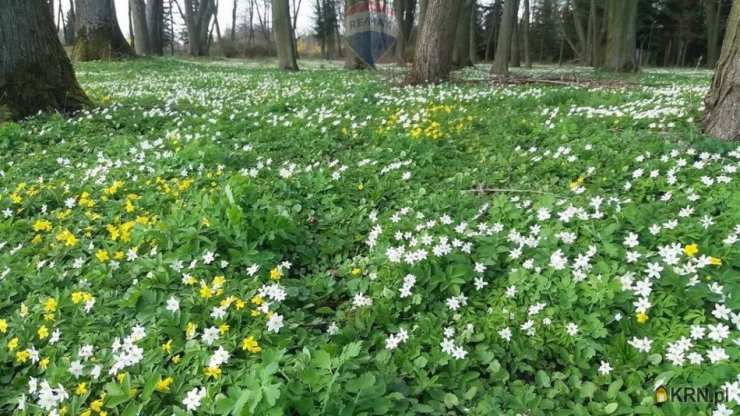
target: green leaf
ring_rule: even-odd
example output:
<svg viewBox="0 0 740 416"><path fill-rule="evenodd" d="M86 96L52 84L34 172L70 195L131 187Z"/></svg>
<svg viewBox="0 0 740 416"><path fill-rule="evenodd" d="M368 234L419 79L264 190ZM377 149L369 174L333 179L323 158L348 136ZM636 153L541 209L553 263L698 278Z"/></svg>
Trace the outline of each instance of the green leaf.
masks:
<svg viewBox="0 0 740 416"><path fill-rule="evenodd" d="M617 409L618 408L618 404L617 402L613 402L608 404L604 407L604 410L605 414L610 414L614 413Z"/></svg>

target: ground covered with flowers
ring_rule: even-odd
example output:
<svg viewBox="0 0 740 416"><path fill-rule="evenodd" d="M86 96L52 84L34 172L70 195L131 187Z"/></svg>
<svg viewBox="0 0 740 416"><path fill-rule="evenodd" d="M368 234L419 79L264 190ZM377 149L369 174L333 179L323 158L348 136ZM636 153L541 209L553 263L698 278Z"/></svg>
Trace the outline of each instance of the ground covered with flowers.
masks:
<svg viewBox="0 0 740 416"><path fill-rule="evenodd" d="M710 72L644 72L622 87L525 85L493 87L475 80L486 68L466 71L451 85L407 88L397 85L398 71L354 72L318 67L294 74L237 65L142 60L128 63L80 65L77 76L99 106L69 119L45 115L0 129L0 415L275 415L472 414L477 415L732 414L740 408L740 255L740 195L737 178L740 148L703 137L698 126ZM709 387L727 392L723 403L656 403L656 386Z"/></svg>

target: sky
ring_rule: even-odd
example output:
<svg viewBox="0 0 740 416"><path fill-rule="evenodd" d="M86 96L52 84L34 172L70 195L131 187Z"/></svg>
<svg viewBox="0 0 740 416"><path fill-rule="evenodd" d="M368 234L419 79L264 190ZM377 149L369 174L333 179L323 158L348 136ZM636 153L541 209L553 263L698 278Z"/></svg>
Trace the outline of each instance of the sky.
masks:
<svg viewBox="0 0 740 416"><path fill-rule="evenodd" d="M297 25L297 33L301 35L309 33L312 31L314 12L311 0L302 0ZM219 10L217 18L222 31L225 31L227 27L231 27L232 11L233 5L235 0L219 0ZM129 35L128 12L128 0L114 0L119 24L123 33L127 38ZM243 20L246 11L248 0L237 0L239 3L239 9L237 17L238 20ZM69 0L61 0L65 11L68 7ZM176 21L181 21L178 11L176 12Z"/></svg>

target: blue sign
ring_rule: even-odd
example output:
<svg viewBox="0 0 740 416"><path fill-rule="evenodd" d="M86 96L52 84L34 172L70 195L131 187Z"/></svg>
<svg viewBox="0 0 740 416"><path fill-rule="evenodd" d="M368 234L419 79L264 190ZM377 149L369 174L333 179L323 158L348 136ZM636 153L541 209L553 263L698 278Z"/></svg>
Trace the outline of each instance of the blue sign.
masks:
<svg viewBox="0 0 740 416"><path fill-rule="evenodd" d="M348 8L346 15L346 22L345 27L348 44L360 59L373 68L376 63L395 43L397 30L394 10L391 1L377 0L367 0L355 4Z"/></svg>

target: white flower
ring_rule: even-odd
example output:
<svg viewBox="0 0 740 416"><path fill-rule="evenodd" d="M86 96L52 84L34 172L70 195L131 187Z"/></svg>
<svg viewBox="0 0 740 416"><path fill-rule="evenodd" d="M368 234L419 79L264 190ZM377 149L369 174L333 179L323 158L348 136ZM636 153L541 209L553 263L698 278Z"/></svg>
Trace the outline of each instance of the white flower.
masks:
<svg viewBox="0 0 740 416"><path fill-rule="evenodd" d="M719 323L715 325L708 325L709 331L708 337L716 342L720 342L729 337L729 326Z"/></svg>
<svg viewBox="0 0 740 416"><path fill-rule="evenodd" d="M219 329L216 327L212 326L210 327L205 329L203 332L202 338L204 343L209 346L213 344L215 341L219 339Z"/></svg>
<svg viewBox="0 0 740 416"><path fill-rule="evenodd" d="M74 361L70 363L69 371L75 378L79 378L82 374L84 369L84 367L80 361Z"/></svg>
<svg viewBox="0 0 740 416"><path fill-rule="evenodd" d="M186 398L181 402L185 406L188 411L195 411L200 405L202 400L206 395L206 389L203 387L199 388L195 388L188 392Z"/></svg>
<svg viewBox="0 0 740 416"><path fill-rule="evenodd" d="M721 347L713 346L707 353L707 357L711 363L716 363L722 361L727 360L729 357L725 351L725 349Z"/></svg>
<svg viewBox="0 0 740 416"><path fill-rule="evenodd" d="M284 325L283 320L283 316L277 313L273 313L268 320L267 323L268 332L272 332L276 333L280 331L280 330Z"/></svg>
<svg viewBox="0 0 740 416"><path fill-rule="evenodd" d="M633 337L628 343L639 351L647 353L651 350L652 342L653 341L646 337L640 339L636 337Z"/></svg>
<svg viewBox="0 0 740 416"><path fill-rule="evenodd" d="M202 257L204 264L208 265L208 264L212 263L215 259L215 255L213 252L209 251L207 251Z"/></svg>
<svg viewBox="0 0 740 416"><path fill-rule="evenodd" d="M601 375L607 375L611 373L612 369L612 368L609 362L605 361L602 360L599 368L598 371Z"/></svg>
<svg viewBox="0 0 740 416"><path fill-rule="evenodd" d="M578 332L579 329L577 325L576 324L571 322L572 323L568 323L566 327L566 332L571 336L576 336Z"/></svg>
<svg viewBox="0 0 740 416"><path fill-rule="evenodd" d="M171 296L167 301L166 309L170 312L175 313L179 311L179 303L178 299L173 296Z"/></svg>
<svg viewBox="0 0 740 416"><path fill-rule="evenodd" d="M553 269L558 270L562 270L567 266L568 262L567 258L563 255L562 250L558 249L551 255L550 260L550 265Z"/></svg>
<svg viewBox="0 0 740 416"><path fill-rule="evenodd" d="M512 336L512 332L509 326L498 331L498 333L501 337L507 341L510 341Z"/></svg>

